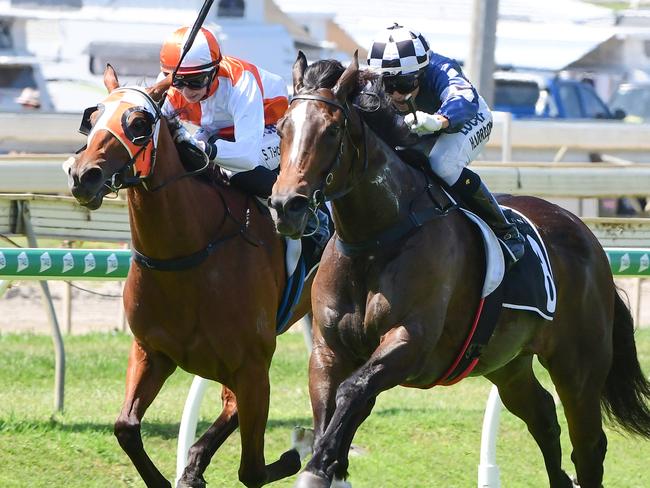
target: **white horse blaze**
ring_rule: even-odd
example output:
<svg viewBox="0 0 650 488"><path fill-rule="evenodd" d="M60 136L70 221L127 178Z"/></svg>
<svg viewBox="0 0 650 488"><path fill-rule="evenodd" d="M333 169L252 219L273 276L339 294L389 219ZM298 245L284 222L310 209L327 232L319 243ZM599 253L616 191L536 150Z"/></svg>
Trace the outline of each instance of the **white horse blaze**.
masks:
<svg viewBox="0 0 650 488"><path fill-rule="evenodd" d="M292 143L291 152L289 155L289 161L292 162L297 160L299 153L299 148L301 145L301 141L303 137L303 128L307 119L307 110L308 104L303 103L296 106L290 113L290 117L294 125L294 137Z"/></svg>

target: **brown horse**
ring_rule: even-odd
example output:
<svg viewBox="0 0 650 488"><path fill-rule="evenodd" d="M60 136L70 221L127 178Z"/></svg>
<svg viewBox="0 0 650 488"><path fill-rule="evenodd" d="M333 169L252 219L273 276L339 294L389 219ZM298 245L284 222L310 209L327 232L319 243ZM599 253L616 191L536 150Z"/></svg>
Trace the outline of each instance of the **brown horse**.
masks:
<svg viewBox="0 0 650 488"><path fill-rule="evenodd" d="M404 225L415 212L448 200L437 184L428 187L423 173L405 164L377 133L393 134L392 146L404 135L404 127L386 105L377 81L368 89L368 78L359 69L356 57L346 70L335 61L319 61L308 67L302 52L294 66L294 99L278 127L282 137L280 175L270 200L277 214L276 226L284 235L300 236L309 208L326 198L332 201L336 235L327 246L311 292L314 317L313 350L310 361L310 391L315 427L314 454L295 484L300 487L328 487L333 477L347 476L347 454L357 427L368 417L379 393L402 384L426 389L440 378L454 361L470 329L480 296L485 265L479 234L459 210L444 212L422 225ZM607 441L602 426L601 408L628 431L650 438L649 385L638 364L631 315L616 290L607 258L599 242L578 218L557 206L533 197L507 197L501 201L525 214L534 222L548 247L557 289L557 304L553 323L524 310L503 309L494 333L472 374L485 376L497 386L505 407L525 422L543 454L551 487L572 487L572 482L561 466L560 433L553 397L536 380L532 367L533 355L547 368L563 404L573 448L572 458L581 488L601 487ZM374 89L375 108L368 101Z"/></svg>
<svg viewBox="0 0 650 488"><path fill-rule="evenodd" d="M114 430L121 447L125 450L148 487L171 486L144 451L140 430L141 419L166 380L176 367L222 384L223 412L189 452L189 463L178 486L206 486L202 474L217 449L239 425L242 446L239 480L248 487L256 487L299 472L300 460L296 450L286 451L276 463L265 466L264 435L269 409L269 368L276 345L276 315L286 280L282 238L275 233L273 222L244 194L222 184L187 176L158 105L170 83L167 79L146 90L119 87L115 72L109 65L103 79L110 94L96 110L88 109L83 123L90 132L86 149L78 155L69 170L70 189L79 202L92 209L99 208L106 193L127 187L134 259L124 289L124 305L134 338L128 362L126 396ZM308 312L309 297L307 292L293 313L294 321Z"/></svg>

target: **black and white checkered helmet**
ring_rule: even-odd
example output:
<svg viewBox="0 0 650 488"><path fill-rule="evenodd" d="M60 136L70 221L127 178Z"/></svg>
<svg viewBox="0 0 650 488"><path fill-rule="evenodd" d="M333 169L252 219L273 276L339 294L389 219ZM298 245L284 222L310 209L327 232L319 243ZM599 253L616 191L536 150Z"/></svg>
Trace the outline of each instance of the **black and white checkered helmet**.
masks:
<svg viewBox="0 0 650 488"><path fill-rule="evenodd" d="M368 64L369 68L378 72L391 75L414 73L428 64L429 60L429 46L426 40L419 32L408 29L395 23L380 34L373 42L368 52Z"/></svg>

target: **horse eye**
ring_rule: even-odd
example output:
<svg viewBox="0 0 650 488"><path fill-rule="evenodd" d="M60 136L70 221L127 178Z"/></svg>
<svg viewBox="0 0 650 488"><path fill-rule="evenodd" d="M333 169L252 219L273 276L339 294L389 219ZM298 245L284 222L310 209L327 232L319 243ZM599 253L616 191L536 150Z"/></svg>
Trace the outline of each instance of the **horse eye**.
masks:
<svg viewBox="0 0 650 488"><path fill-rule="evenodd" d="M340 130L340 126L337 124L331 124L327 129L327 134L330 136L334 137L338 136L338 134Z"/></svg>
<svg viewBox="0 0 650 488"><path fill-rule="evenodd" d="M147 125L146 119L142 118L136 118L133 122L133 128L136 130L142 130L146 129Z"/></svg>

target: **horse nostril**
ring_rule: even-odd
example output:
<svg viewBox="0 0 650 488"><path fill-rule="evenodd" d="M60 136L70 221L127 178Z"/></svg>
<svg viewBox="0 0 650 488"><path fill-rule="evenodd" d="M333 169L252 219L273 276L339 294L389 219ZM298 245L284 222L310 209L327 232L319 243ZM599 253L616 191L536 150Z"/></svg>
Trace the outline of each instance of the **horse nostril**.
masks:
<svg viewBox="0 0 650 488"><path fill-rule="evenodd" d="M79 182L85 186L94 187L98 186L102 184L104 180L102 169L97 167L92 167L94 168L90 168L81 174L79 178Z"/></svg>
<svg viewBox="0 0 650 488"><path fill-rule="evenodd" d="M303 196L296 196L291 198L284 202L283 208L286 214L301 214L305 212L309 203L307 198Z"/></svg>

